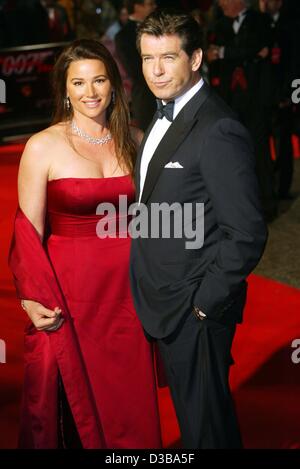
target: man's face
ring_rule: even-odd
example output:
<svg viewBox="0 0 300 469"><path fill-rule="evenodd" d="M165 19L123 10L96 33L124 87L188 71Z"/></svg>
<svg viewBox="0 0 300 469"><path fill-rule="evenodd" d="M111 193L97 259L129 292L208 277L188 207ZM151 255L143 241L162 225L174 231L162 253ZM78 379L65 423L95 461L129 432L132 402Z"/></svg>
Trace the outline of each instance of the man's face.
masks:
<svg viewBox="0 0 300 469"><path fill-rule="evenodd" d="M127 8L123 7L123 9L122 7L119 13L119 20L122 25L125 25L127 23L129 16Z"/></svg>
<svg viewBox="0 0 300 469"><path fill-rule="evenodd" d="M146 34L142 34L141 39L141 52L144 76L149 88L156 97L166 101L173 99L181 95L195 84L199 79L199 70L202 59L202 53L201 49L196 50L190 58L182 48L181 43L181 39L176 35L165 35L158 37Z"/></svg>
<svg viewBox="0 0 300 469"><path fill-rule="evenodd" d="M267 10L270 14L274 14L281 10L282 4L282 0L267 0L266 4Z"/></svg>
<svg viewBox="0 0 300 469"><path fill-rule="evenodd" d="M145 1L141 4L135 4L135 11L138 15L139 19L143 20L156 9L156 1L154 0L143 0Z"/></svg>
<svg viewBox="0 0 300 469"><path fill-rule="evenodd" d="M219 5L220 7L223 11L224 15L230 18L233 18L239 15L239 14L245 7L245 2L242 0L219 0Z"/></svg>

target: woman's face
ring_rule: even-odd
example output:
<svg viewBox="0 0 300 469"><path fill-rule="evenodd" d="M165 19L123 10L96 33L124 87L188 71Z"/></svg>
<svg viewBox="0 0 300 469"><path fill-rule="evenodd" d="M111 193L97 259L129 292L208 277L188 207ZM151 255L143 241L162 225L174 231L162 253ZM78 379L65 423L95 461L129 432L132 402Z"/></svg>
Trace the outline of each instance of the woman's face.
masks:
<svg viewBox="0 0 300 469"><path fill-rule="evenodd" d="M112 86L108 78L105 65L102 61L95 59L82 59L71 63L68 69L66 87L66 96L69 97L75 116L79 113L87 117L94 118L105 116L105 112L111 102L112 90Z"/></svg>

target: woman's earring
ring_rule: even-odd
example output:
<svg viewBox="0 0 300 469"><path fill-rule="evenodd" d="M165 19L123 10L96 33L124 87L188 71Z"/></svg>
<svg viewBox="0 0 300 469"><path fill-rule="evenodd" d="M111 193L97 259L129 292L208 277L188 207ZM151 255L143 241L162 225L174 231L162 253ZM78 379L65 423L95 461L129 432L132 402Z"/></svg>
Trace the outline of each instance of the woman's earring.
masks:
<svg viewBox="0 0 300 469"><path fill-rule="evenodd" d="M67 111L69 111L71 106L70 99L71 98L67 97L65 99L65 107Z"/></svg>
<svg viewBox="0 0 300 469"><path fill-rule="evenodd" d="M113 106L115 103L115 91L113 89L111 96L111 100Z"/></svg>

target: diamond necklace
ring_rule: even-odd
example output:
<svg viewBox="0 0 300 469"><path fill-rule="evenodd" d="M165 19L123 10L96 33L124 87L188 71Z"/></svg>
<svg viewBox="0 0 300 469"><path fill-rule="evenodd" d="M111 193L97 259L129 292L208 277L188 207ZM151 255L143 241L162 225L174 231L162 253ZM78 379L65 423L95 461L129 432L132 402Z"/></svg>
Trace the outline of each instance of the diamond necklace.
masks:
<svg viewBox="0 0 300 469"><path fill-rule="evenodd" d="M96 145L101 145L105 144L112 139L112 137L111 133L109 133L105 136L100 138L93 137L87 134L81 129L80 129L74 121L72 121L71 125L72 131L80 137L87 141L89 143Z"/></svg>

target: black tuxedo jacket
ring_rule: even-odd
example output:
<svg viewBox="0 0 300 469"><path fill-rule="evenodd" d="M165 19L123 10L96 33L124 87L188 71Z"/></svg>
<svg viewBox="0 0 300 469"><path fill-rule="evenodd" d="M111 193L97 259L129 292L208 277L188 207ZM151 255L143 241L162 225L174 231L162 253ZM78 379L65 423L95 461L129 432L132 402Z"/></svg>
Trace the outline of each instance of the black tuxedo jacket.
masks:
<svg viewBox="0 0 300 469"><path fill-rule="evenodd" d="M158 146L149 165L141 200L148 210L149 227L151 225L150 210L153 204L191 203L194 209L196 203L204 203L204 245L197 249L186 249L186 241L191 240L185 234L187 227L182 216L183 236L179 238L148 237L132 239L130 277L136 311L147 333L156 338L167 337L191 311L193 303L206 314L208 319L228 323L240 322L246 296L246 277L256 265L262 254L266 240L266 229L260 205L254 166L253 148L248 132L237 120L227 105L204 84L197 94L188 102L174 120ZM140 162L145 142L156 120L156 115L146 133L139 152L136 168L136 179L137 199L139 195ZM168 162L177 163L183 168L164 168ZM194 210L192 224L196 224L196 210Z"/></svg>
<svg viewBox="0 0 300 469"><path fill-rule="evenodd" d="M272 98L270 90L271 76L271 64L269 58L263 59L257 55L260 50L270 46L271 36L270 22L267 16L255 10L249 9L246 13L242 24L237 34L234 33L232 19L224 16L216 23L214 33L214 43L225 48L225 52L224 59L213 62L210 66L210 74L212 81L218 83L217 91L226 102L231 106L232 96L236 93L232 89L233 74L238 66L243 70L247 84L247 88L243 94L248 107L268 106Z"/></svg>

